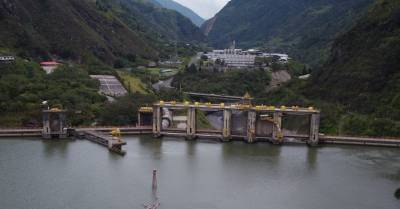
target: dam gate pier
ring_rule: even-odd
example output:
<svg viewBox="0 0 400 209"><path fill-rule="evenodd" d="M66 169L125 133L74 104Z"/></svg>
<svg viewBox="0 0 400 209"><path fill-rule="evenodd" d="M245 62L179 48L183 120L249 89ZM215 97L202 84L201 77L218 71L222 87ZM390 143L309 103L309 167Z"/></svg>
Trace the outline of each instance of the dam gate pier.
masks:
<svg viewBox="0 0 400 209"><path fill-rule="evenodd" d="M259 106L252 106L248 104L238 104L226 105L223 103L218 104L204 103L192 103L186 102L182 103L161 101L153 105L153 133L155 137L168 136L180 136L190 140L198 137L203 138L211 138L218 139L222 141L229 141L233 139L242 139L249 143L253 143L259 141L269 141L275 144L282 144L286 138L294 138L304 141L310 145L317 145L319 142L320 111L313 108L288 107L283 106L279 107L261 105ZM307 121L308 130L306 134L298 134L290 133L284 130L284 126L283 119L293 117L300 117ZM211 122L207 123L207 120L211 120Z"/></svg>

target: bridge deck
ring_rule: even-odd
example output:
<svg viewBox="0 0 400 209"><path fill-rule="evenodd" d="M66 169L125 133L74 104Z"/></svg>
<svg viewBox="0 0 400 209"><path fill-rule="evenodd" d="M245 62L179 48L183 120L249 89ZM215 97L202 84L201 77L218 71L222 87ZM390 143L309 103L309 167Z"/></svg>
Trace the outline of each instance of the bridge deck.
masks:
<svg viewBox="0 0 400 209"><path fill-rule="evenodd" d="M359 145L380 146L387 146L400 147L400 139L382 138L377 138L357 137L337 136L329 136L321 135L320 137L321 143L326 144L340 144Z"/></svg>
<svg viewBox="0 0 400 209"><path fill-rule="evenodd" d="M21 136L30 137L34 137L41 136L42 132L42 130L41 128L31 129L27 129L19 128L17 129L0 129L0 137L16 137Z"/></svg>
<svg viewBox="0 0 400 209"><path fill-rule="evenodd" d="M320 135L320 143L323 144L365 145L374 146L387 146L400 147L400 138L388 138L366 137L333 136L324 135ZM36 137L41 136L42 129L37 128L31 129L17 128L19 129L0 129L0 137ZM121 127L120 129L122 135L131 135L152 134L152 127ZM114 127L88 127L84 128L78 128L74 130L81 132L99 132L104 135L104 134L100 132L109 132L116 128ZM197 135L201 138L213 138L217 140L221 139L221 134L217 133L220 131L209 131L208 134L206 130L199 130ZM295 139L304 140L310 137L307 135L301 135L291 134L289 135L285 135L284 138L289 139ZM172 133L167 135L173 136L184 137L186 131L178 132ZM269 140L271 137L262 137L258 136L256 140L262 141ZM237 138L242 138L246 136L240 136L232 135L232 137Z"/></svg>
<svg viewBox="0 0 400 209"><path fill-rule="evenodd" d="M31 129L27 128L16 128L14 129L9 128L5 129L0 129L0 137L19 137L17 136L26 137L38 137L42 135L42 128L35 128ZM122 127L120 128L122 135L134 135L147 134L151 134L152 132L152 127ZM73 130L80 131L92 131L109 132L116 128L114 127L87 127L83 128L77 128Z"/></svg>
<svg viewBox="0 0 400 209"><path fill-rule="evenodd" d="M97 143L106 147L111 151L122 155L126 154L126 152L120 148L124 145L126 145L126 142L120 138L115 138L108 135L106 135L100 132L88 130L89 131L84 131L82 132L86 139L93 142Z"/></svg>

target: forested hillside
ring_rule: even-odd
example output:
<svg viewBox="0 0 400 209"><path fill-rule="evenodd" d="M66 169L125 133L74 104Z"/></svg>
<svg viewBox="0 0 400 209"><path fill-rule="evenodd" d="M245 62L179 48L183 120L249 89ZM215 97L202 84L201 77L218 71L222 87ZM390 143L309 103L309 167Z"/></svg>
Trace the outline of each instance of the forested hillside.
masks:
<svg viewBox="0 0 400 209"><path fill-rule="evenodd" d="M277 1L273 0L232 0L212 19L203 24L202 29L207 36L211 44L216 47L227 47L234 39L240 47L263 47L271 51L285 52L302 61L312 65L317 65L328 56L330 45L337 35L348 30L359 17L359 15L364 13L373 0L281 0Z"/></svg>
<svg viewBox="0 0 400 209"><path fill-rule="evenodd" d="M310 81L295 80L279 90L267 96L273 104L285 104L292 105L296 104L309 105L314 105L322 110L321 127L323 132L331 134L348 135L393 136L400 136L400 63L398 58L400 53L400 0L378 0L372 7L357 23L352 29L335 40L329 59L324 65L313 72Z"/></svg>
<svg viewBox="0 0 400 209"><path fill-rule="evenodd" d="M332 54L328 61L320 71L315 72L308 92L308 96L322 99L331 103L338 103L344 106L346 110L353 111L365 115L371 115L368 118L355 116L351 118L355 124L363 124L360 131L364 133L368 133L368 129L373 127L374 122L379 121L384 124L377 125L384 128L381 132L388 128L390 133L394 134L397 128L397 134L400 135L400 62L399 58L400 52L400 0L379 0L363 19L359 21L356 26L347 33L338 38L333 45Z"/></svg>
<svg viewBox="0 0 400 209"><path fill-rule="evenodd" d="M89 77L87 71L78 67L73 68L65 66L47 76L37 63L18 59L14 65L0 65L0 127L39 126L41 121L41 109L46 108L41 102L48 101L51 107L57 107L69 109L69 120L71 124L89 124L93 122L103 102L107 99L98 93L99 83Z"/></svg>
<svg viewBox="0 0 400 209"><path fill-rule="evenodd" d="M156 7L151 3L138 0L44 0L0 0L0 48L10 48L22 57L44 59L53 57L72 60L81 62L85 55L93 55L108 64L112 64L119 57L131 57L138 56L147 59L156 59L168 43L178 41L201 41L203 37L196 26L191 23L188 19L176 12Z"/></svg>
<svg viewBox="0 0 400 209"><path fill-rule="evenodd" d="M199 29L187 18L177 12L159 7L148 1L139 0L0 0L0 55L12 55L16 58L16 62L0 62L0 126L39 126L40 122L41 103L46 100L52 107L59 106L67 109L69 114L69 122L73 125L90 124L94 122L106 124L118 121L132 124L135 120L135 114L127 116L119 116L114 120L101 120L108 117L107 112L113 115L116 111L105 110L107 104L105 98L98 93L99 83L89 78L89 73L100 73L117 75L113 68L134 67L169 56L171 52L176 50L178 54L191 52L204 38ZM63 63L53 74L46 75L37 62L54 59ZM116 102L113 107L119 111L118 107L133 103L132 97L128 96ZM135 106L142 104L140 97L148 98L142 95L135 95Z"/></svg>

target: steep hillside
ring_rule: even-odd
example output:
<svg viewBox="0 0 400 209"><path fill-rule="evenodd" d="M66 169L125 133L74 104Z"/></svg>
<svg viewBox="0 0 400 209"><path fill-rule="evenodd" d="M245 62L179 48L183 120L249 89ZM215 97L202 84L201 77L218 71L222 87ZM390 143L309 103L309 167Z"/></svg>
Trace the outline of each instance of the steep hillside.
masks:
<svg viewBox="0 0 400 209"><path fill-rule="evenodd" d="M128 57L137 56L154 59L158 57L159 52L165 44L173 40L201 40L202 36L196 27L189 20L178 13L156 7L152 4L139 0L60 0L56 1L48 0L0 0L0 48L10 48L15 50L20 56L47 59L51 57L57 57L79 61L86 55L93 55L111 65L117 57Z"/></svg>
<svg viewBox="0 0 400 209"><path fill-rule="evenodd" d="M139 0L112 0L118 2L118 4L113 4L113 9L117 11L117 15L129 26L135 30L139 31L147 36L150 36L154 39L173 42L189 42L191 43L204 41L204 36L198 28L187 18L175 11L154 6L154 4L147 1ZM106 2L111 0L100 0Z"/></svg>
<svg viewBox="0 0 400 209"><path fill-rule="evenodd" d="M209 40L214 47L226 47L232 40L236 40L240 47L251 47L258 46L264 47L273 51L281 51L286 52L299 59L310 64L318 64L328 53L329 46L337 34L345 31L350 28L354 22L373 0L282 0L278 1L272 0L232 0L212 19L203 24L202 29L208 36Z"/></svg>
<svg viewBox="0 0 400 209"><path fill-rule="evenodd" d="M322 132L331 134L350 135L391 136L400 137L400 62L399 58L400 50L400 0L377 0L370 10L356 24L353 28L336 39L333 45L331 55L326 63L320 68L312 73L311 79L307 81L295 80L267 97L271 103L291 105L297 104L308 105L315 105L322 110L321 124Z"/></svg>
<svg viewBox="0 0 400 209"><path fill-rule="evenodd" d="M195 25L200 26L203 24L205 20L202 18L200 16L190 9L172 0L154 0L162 6L168 9L174 10L178 12L191 20Z"/></svg>
<svg viewBox="0 0 400 209"><path fill-rule="evenodd" d="M321 70L315 73L311 90L310 96L318 97L326 101L337 102L344 105L350 110L365 114L369 114L394 120L400 121L400 61L399 57L400 53L400 0L379 0L373 8L369 11L367 16L358 22L356 26L336 40L333 46L332 55L329 60Z"/></svg>

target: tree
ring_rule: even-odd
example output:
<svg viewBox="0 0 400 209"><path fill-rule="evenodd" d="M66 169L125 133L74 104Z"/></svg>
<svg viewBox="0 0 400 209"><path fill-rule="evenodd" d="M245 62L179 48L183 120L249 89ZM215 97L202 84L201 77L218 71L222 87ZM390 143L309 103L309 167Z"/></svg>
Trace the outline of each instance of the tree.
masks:
<svg viewBox="0 0 400 209"><path fill-rule="evenodd" d="M187 73L188 72L194 73L198 71L196 65L195 64L191 64L187 69Z"/></svg>

